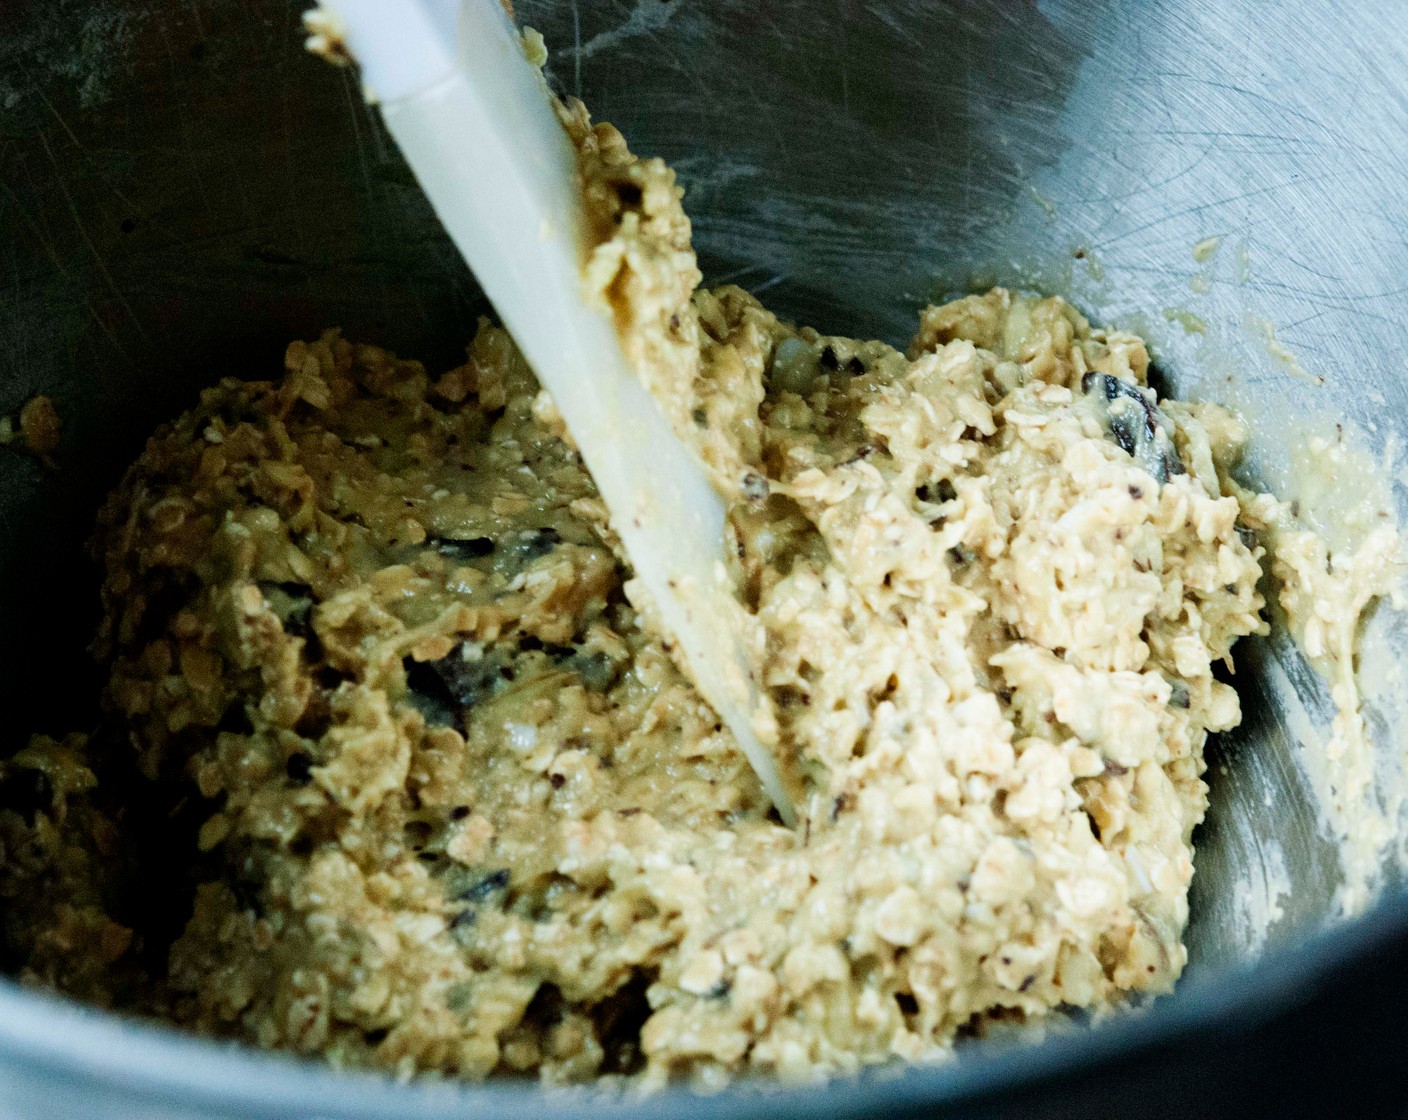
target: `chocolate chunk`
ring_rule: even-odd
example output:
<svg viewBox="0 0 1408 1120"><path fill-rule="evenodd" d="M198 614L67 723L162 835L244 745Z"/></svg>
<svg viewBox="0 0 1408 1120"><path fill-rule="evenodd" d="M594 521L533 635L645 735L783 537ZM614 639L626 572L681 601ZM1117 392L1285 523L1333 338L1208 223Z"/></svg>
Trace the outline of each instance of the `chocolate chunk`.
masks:
<svg viewBox="0 0 1408 1120"><path fill-rule="evenodd" d="M915 495L918 500L931 504L942 504L956 499L957 495L956 489L952 481L946 478L930 483L925 483L916 488Z"/></svg>
<svg viewBox="0 0 1408 1120"><path fill-rule="evenodd" d="M456 562L465 563L491 555L495 549L494 541L486 536L461 540L431 537L430 542L440 554Z"/></svg>
<svg viewBox="0 0 1408 1120"><path fill-rule="evenodd" d="M505 543L503 552L507 558L517 566L525 566L535 560L550 553L562 540L560 532L550 526L522 531Z"/></svg>
<svg viewBox="0 0 1408 1120"><path fill-rule="evenodd" d="M623 986L588 1010L604 1053L599 1073L628 1076L638 1072L646 1064L640 1043L641 1030L652 1013L646 993L657 977L657 971L635 968Z"/></svg>
<svg viewBox="0 0 1408 1120"><path fill-rule="evenodd" d="M1152 390L1144 389L1132 382L1110 375L1088 372L1082 379L1082 390L1089 398L1100 402L1102 419L1111 438L1160 484L1167 482L1170 477L1187 473L1173 442L1174 426L1154 402Z"/></svg>
<svg viewBox="0 0 1408 1120"><path fill-rule="evenodd" d="M285 768L287 776L292 783L297 786L306 785L311 779L312 759L307 753L300 751L290 755L286 761Z"/></svg>
<svg viewBox="0 0 1408 1120"><path fill-rule="evenodd" d="M259 581L258 586L268 606L280 619L284 631L292 636L308 638L312 637L311 614L315 602L312 589L308 584L290 581Z"/></svg>
<svg viewBox="0 0 1408 1120"><path fill-rule="evenodd" d="M457 900L467 902L477 903L483 901L496 892L506 888L510 880L510 872L506 869L499 869L489 874L456 895Z"/></svg>
<svg viewBox="0 0 1408 1120"><path fill-rule="evenodd" d="M748 501L759 502L766 500L770 493L770 487L767 479L757 472L749 471L743 477L740 484L741 493Z"/></svg>
<svg viewBox="0 0 1408 1120"><path fill-rule="evenodd" d="M20 815L32 828L40 814L52 811L54 799L52 783L44 771L25 767L16 767L6 772L0 768L0 809L11 809Z"/></svg>
<svg viewBox="0 0 1408 1120"><path fill-rule="evenodd" d="M444 658L429 662L403 661L411 702L421 709L428 721L440 726L454 726L455 717L501 693L516 676L511 660L514 651L496 648L490 649L471 659L465 658L466 647L460 646Z"/></svg>
<svg viewBox="0 0 1408 1120"><path fill-rule="evenodd" d="M458 704L454 693L447 680L447 675L438 668L441 663L418 662L408 658L402 663L406 673L408 696L411 703L421 714L428 725L438 727L452 727L456 725Z"/></svg>
<svg viewBox="0 0 1408 1120"><path fill-rule="evenodd" d="M578 675L587 689L596 692L604 692L611 688L619 678L620 667L610 656L600 650L579 650L563 664Z"/></svg>
<svg viewBox="0 0 1408 1120"><path fill-rule="evenodd" d="M1168 703L1171 708L1189 709L1191 703L1190 694L1187 684L1181 680L1168 678L1168 682L1170 686L1170 697Z"/></svg>

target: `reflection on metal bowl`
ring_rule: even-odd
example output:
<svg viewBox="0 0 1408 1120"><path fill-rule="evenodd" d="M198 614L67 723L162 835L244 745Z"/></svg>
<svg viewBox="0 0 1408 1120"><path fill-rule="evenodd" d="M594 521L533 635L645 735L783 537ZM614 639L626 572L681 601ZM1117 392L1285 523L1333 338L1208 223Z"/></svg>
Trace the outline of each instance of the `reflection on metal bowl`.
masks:
<svg viewBox="0 0 1408 1120"><path fill-rule="evenodd" d="M761 292L779 312L827 330L903 340L925 299L995 282L1067 294L1093 319L1145 333L1171 390L1240 407L1256 428L1252 475L1285 486L1298 444L1319 419L1352 421L1374 452L1408 435L1408 242L1408 8L1383 4L984 0L780 0L763 6L738 0L519 0L519 18L545 33L554 82L621 127L639 152L665 156L683 179L706 277ZM81 547L101 496L152 429L219 377L272 368L286 341L332 326L443 366L455 358L484 302L350 77L303 56L295 4L66 2L15 6L0 17L0 175L6 296L0 303L0 411L11 412L37 391L55 396L65 421L63 470L51 473L23 456L0 456L0 641L9 751L57 707L71 711L96 692L83 650L97 610ZM685 1115L916 1112L963 1100L971 1110L1055 1115L1101 1107L1172 1115L1252 1087L1262 1104L1306 1104L1312 1066L1364 1082L1408 962L1408 909L1394 870L1366 917L1337 923L1338 844L1318 814L1301 754L1328 717L1328 697L1283 637L1238 647L1245 724L1211 747L1212 810L1199 835L1188 975L1177 993L1144 1013L1023 1049L982 1048L947 1065L822 1089L657 1098L642 1110ZM403 1086L207 1043L76 1007L0 983L0 1103L25 1116L379 1116L591 1112L589 1101L542 1098L534 1086ZM1369 704L1385 775L1402 770L1395 697ZM1403 626L1380 611L1366 638L1381 661L1404 656ZM1344 1039L1327 1058L1312 1037Z"/></svg>

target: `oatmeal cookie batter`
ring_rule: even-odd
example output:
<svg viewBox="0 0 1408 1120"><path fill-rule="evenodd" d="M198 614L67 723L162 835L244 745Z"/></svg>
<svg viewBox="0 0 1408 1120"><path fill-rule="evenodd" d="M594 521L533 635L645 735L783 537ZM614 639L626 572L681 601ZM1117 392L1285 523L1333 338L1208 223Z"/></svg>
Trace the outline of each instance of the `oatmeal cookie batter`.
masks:
<svg viewBox="0 0 1408 1120"><path fill-rule="evenodd" d="M730 497L735 576L801 824L782 828L726 730L677 670L646 621L598 498L552 407L504 332L482 323L464 365L441 376L334 334L289 347L280 381L224 383L153 440L103 511L95 546L106 571L97 655L108 673L105 730L91 738L39 739L3 768L8 808L0 810L0 937L28 979L256 1044L398 1073L719 1083L746 1073L808 1078L895 1060L941 1059L958 1037L1075 1008L1097 1012L1170 987L1183 966L1192 830L1204 814L1203 742L1240 719L1236 693L1214 675L1240 636L1262 632L1259 547L1239 531L1240 501L1227 475L1248 433L1232 415L1213 406L1156 399L1139 337L1093 328L1068 304L994 291L925 310L908 352L785 324L738 287L700 290L679 190L663 163L633 159L617 131L568 109L599 231L589 276L626 331L653 390Z"/></svg>

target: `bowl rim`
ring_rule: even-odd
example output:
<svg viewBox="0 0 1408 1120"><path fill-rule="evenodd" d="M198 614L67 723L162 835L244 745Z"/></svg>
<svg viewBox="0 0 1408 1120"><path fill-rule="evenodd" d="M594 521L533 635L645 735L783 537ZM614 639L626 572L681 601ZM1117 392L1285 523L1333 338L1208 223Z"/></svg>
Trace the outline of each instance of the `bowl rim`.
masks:
<svg viewBox="0 0 1408 1120"><path fill-rule="evenodd" d="M779 1118L814 1114L824 1094L827 1115L845 1117L872 1113L878 1103L892 1110L990 1099L1052 1077L1080 1072L1234 1023L1241 1032L1310 1001L1334 971L1391 944L1408 941L1408 890L1387 890L1367 913L1322 927L1303 939L1274 944L1252 960L1197 971L1149 1006L1108 1017L1086 1029L1056 1032L1041 1042L993 1042L947 1062L906 1068L876 1067L855 1076L801 1086L742 1084L708 1095L679 1086L640 1099L590 1090L544 1090L537 1081L470 1083L429 1079L398 1081L373 1071L334 1069L320 1060L268 1051L106 1011L0 976L0 1065L45 1079L52 1089L98 1092L220 1116L287 1115L290 1108L314 1113L322 1120L400 1120L413 1104L417 1117L518 1116L529 1103L543 1120L597 1117L608 1102L613 1116L688 1120L724 1112L733 1117Z"/></svg>

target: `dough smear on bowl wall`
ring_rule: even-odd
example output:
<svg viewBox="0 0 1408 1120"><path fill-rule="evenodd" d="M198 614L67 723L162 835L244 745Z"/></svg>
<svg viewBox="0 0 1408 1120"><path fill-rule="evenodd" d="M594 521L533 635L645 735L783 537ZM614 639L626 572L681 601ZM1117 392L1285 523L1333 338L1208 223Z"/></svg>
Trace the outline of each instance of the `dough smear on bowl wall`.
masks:
<svg viewBox="0 0 1408 1120"><path fill-rule="evenodd" d="M104 729L92 736L40 737L4 766L5 789L25 793L0 812L2 935L30 981L218 1035L400 1074L718 1084L751 1073L798 1079L947 1056L959 1038L1081 1011L1100 1014L1169 990L1184 966L1193 831L1205 811L1204 743L1240 720L1238 694L1216 674L1240 637L1262 633L1267 542L1292 626L1334 681L1343 743L1364 734L1351 660L1357 615L1396 586L1402 541L1389 524L1354 557L1335 557L1275 499L1231 477L1251 432L1223 407L1157 398L1140 337L1093 327L1067 303L995 290L923 310L909 350L792 327L739 287L701 288L675 178L574 102L564 107L600 235L587 274L634 344L643 377L729 499L738 613L765 688L799 827L782 828L726 731L669 660L560 419L503 330L481 323L464 365L440 374L332 333L290 346L279 378L222 384L153 439L102 512L94 547L103 564ZM152 909L137 884L158 850L172 901Z"/></svg>

